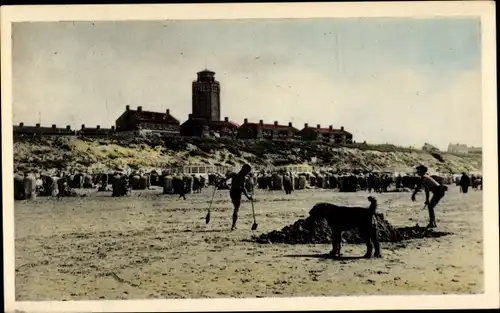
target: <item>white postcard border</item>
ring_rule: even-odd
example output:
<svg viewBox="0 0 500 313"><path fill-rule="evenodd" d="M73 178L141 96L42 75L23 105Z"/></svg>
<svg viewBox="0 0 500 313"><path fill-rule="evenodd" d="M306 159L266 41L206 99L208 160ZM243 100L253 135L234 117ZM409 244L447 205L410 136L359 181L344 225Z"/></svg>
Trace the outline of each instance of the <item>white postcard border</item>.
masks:
<svg viewBox="0 0 500 313"><path fill-rule="evenodd" d="M17 310L32 312L96 312L117 311L128 312L177 311L307 310L342 309L381 309L486 308L499 307L499 265L498 206L497 122L496 65L495 3L488 1L457 1L423 2L333 3L255 4L173 5L125 5L45 6L5 6L1 8L2 57L1 62L2 94L2 142L3 196L4 287L6 312ZM485 187L483 191L484 205L484 294L477 295L413 296L364 296L239 299L155 300L15 302L15 265L13 197L12 172L13 167L12 104L11 23L23 21L92 21L131 20L200 19L283 18L308 18L389 17L412 18L467 17L480 16L482 31L482 96L483 118L483 167Z"/></svg>

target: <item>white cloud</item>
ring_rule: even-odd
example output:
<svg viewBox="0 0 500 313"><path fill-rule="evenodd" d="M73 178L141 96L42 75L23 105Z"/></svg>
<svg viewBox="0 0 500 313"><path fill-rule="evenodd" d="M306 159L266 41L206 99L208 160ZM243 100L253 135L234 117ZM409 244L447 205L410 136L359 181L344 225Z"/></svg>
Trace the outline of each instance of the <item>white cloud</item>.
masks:
<svg viewBox="0 0 500 313"><path fill-rule="evenodd" d="M403 145L421 145L427 141L445 148L450 140L479 145L477 141L481 134L480 75L474 72L465 72L452 77L444 77L433 84L429 83L423 73L404 68L388 67L382 74L354 81L349 80L345 81L340 77L331 78L304 68L284 67L272 71L244 76L228 77L224 93L224 113L239 120L247 117L252 120L263 118L269 122L277 120L284 124L292 120L300 129L305 122L312 126L318 125L338 127L343 126L355 134L355 140L373 142L388 142ZM464 129L463 123L469 123Z"/></svg>

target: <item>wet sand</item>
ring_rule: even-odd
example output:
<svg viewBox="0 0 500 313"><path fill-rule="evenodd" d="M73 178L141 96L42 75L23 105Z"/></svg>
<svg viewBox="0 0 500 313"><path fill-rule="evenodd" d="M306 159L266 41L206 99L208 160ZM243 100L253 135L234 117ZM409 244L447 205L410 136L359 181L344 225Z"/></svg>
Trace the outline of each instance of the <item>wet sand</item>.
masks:
<svg viewBox="0 0 500 313"><path fill-rule="evenodd" d="M359 259L365 252L365 245L343 244L344 259L334 260L323 257L331 250L331 245L263 245L247 241L251 236L278 230L304 217L315 202L324 201L353 205L368 205L366 192L351 194L320 190L305 190L286 195L282 192L255 191L258 231L251 232L252 219L250 202L243 202L237 231L229 232L232 210L227 190L216 192L210 225L205 225L205 215L213 189L207 188L200 194L187 195L188 200L178 200L176 196L163 196L160 191L134 191L131 197L111 198L110 192L78 191L88 197L60 199L40 198L34 201L15 202L16 268L16 300L21 301L50 300L97 300L190 298L367 295L466 294L483 292L482 190L461 194L454 185L450 190L437 208L438 230L453 233L445 237L413 240L394 244L382 243L383 259ZM378 210L395 227L427 225L427 211L422 209L424 197L421 193L413 204L409 193L376 194L379 204Z"/></svg>

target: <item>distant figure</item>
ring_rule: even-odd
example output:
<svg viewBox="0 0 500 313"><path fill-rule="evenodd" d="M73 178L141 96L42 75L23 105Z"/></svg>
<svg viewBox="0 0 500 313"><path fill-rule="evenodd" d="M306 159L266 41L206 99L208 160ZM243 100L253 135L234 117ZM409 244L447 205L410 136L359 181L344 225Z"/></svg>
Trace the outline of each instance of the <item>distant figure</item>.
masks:
<svg viewBox="0 0 500 313"><path fill-rule="evenodd" d="M370 173L367 179L367 184L368 192L371 193L373 188L374 190L375 188L375 178L373 174L374 173Z"/></svg>
<svg viewBox="0 0 500 313"><path fill-rule="evenodd" d="M107 190L108 180L108 175L106 174L101 174L99 178L100 182L99 181L99 186L98 191L105 191Z"/></svg>
<svg viewBox="0 0 500 313"><path fill-rule="evenodd" d="M414 203L416 194L423 188L425 193L426 198L425 203L428 209L429 217L429 222L428 227L436 227L436 223L434 209L441 199L445 196L445 192L447 189L447 187L438 183L437 181L427 174L428 169L424 165L420 165L416 167L417 173L420 178L420 181L417 185L411 197L411 199ZM432 192L433 195L429 202L429 192Z"/></svg>
<svg viewBox="0 0 500 313"><path fill-rule="evenodd" d="M471 185L473 189L478 190L480 185L482 184L482 177L478 176L473 179L471 176ZM481 189L482 191L482 186Z"/></svg>
<svg viewBox="0 0 500 313"><path fill-rule="evenodd" d="M192 174L193 186L193 193L200 193L202 189L201 182L201 177L198 177L194 175L196 174Z"/></svg>
<svg viewBox="0 0 500 313"><path fill-rule="evenodd" d="M283 188L285 192L285 194L291 194L292 192L293 187L292 184L292 180L291 176L287 173L283 176Z"/></svg>
<svg viewBox="0 0 500 313"><path fill-rule="evenodd" d="M58 188L58 192L57 196L58 198L63 197L68 197L72 195L71 189L68 183L68 181L66 177L64 177L57 180Z"/></svg>
<svg viewBox="0 0 500 313"><path fill-rule="evenodd" d="M58 186L59 186L58 181L60 179L59 176L54 176L56 177L52 177L52 180L50 188L51 192L51 196L54 197L58 197L58 196L60 192Z"/></svg>
<svg viewBox="0 0 500 313"><path fill-rule="evenodd" d="M29 172L24 174L24 195L26 199L36 200L36 178L34 173L33 172Z"/></svg>
<svg viewBox="0 0 500 313"><path fill-rule="evenodd" d="M179 199L183 198L183 200L186 200L186 196L185 195L189 193L187 183L188 185L187 179L183 178L182 178L179 183L180 187L179 192Z"/></svg>
<svg viewBox="0 0 500 313"><path fill-rule="evenodd" d="M253 201L252 197L248 195L248 194L245 188L245 183L247 175L251 172L251 168L249 164L245 164L242 168L239 173L231 173L223 180L218 185L222 185L226 184L229 179L231 179L230 196L232 202L234 207L232 219L232 224L231 231L237 229L236 224L238 217L238 213L241 203L242 193L246 196L248 200Z"/></svg>
<svg viewBox="0 0 500 313"><path fill-rule="evenodd" d="M468 175L464 172L463 172L461 177L460 179L459 186L460 184L460 189L463 193L467 193L468 191L469 186L471 185L471 181Z"/></svg>
<svg viewBox="0 0 500 313"><path fill-rule="evenodd" d="M250 173L247 178L245 184L245 188L247 191L248 192L253 193L255 186L255 180L252 174Z"/></svg>
<svg viewBox="0 0 500 313"><path fill-rule="evenodd" d="M398 174L398 177L397 175L395 183L396 185L396 189L399 190L400 190L400 189L402 186L402 178L400 174Z"/></svg>
<svg viewBox="0 0 500 313"><path fill-rule="evenodd" d="M123 186L123 182L122 177L119 173L115 172L112 182L112 197L120 197Z"/></svg>

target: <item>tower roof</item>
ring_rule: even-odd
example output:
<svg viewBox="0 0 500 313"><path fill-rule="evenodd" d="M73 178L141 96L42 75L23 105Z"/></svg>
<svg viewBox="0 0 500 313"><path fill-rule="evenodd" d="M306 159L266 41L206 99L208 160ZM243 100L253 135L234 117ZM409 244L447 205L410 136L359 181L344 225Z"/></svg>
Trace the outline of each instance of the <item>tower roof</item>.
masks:
<svg viewBox="0 0 500 313"><path fill-rule="evenodd" d="M207 69L205 69L201 71L196 74L209 74L213 75L216 73Z"/></svg>

